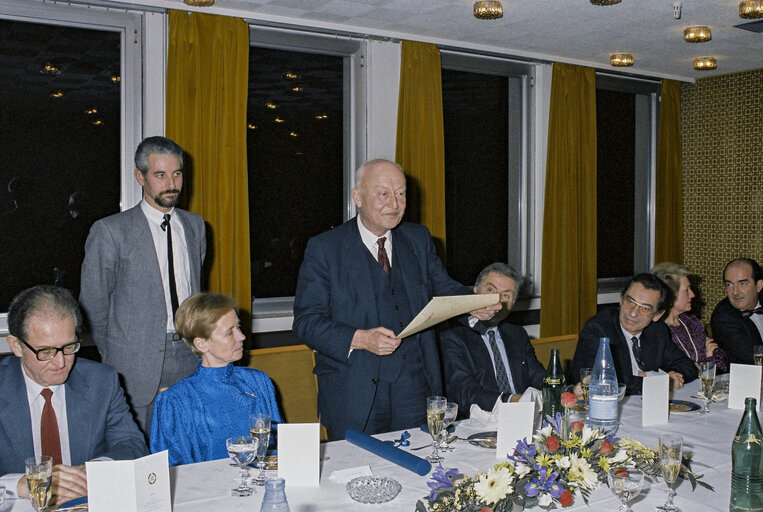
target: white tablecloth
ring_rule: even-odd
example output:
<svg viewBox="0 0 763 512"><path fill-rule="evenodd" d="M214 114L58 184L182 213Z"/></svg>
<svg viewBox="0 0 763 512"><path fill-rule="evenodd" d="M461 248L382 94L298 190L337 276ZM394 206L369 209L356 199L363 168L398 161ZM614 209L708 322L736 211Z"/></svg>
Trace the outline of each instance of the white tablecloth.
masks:
<svg viewBox="0 0 763 512"><path fill-rule="evenodd" d="M321 447L322 463L320 487L310 488L287 486L286 493L292 512L301 512L358 510L413 511L417 500L428 494L428 476L421 477L345 441L325 443ZM741 410L728 410L726 402L711 404L711 412L705 416L697 413L671 413L669 425L641 428L641 396L630 396L622 401L620 436L633 438L656 449L659 434L668 432L679 433L684 437L685 447L694 453L694 459L711 467L694 466L696 472L705 474L704 480L715 487L715 493L698 486L694 493L686 480L678 486L675 502L684 512L728 510L731 468L730 455L732 439L742 415ZM227 459L171 468L173 512L259 511L264 489L259 487L256 495L246 498L231 497L230 490L237 482L238 469L230 465ZM377 505L364 505L351 501L343 485L328 478L334 470L357 467L364 464L369 465L375 475L392 477L402 484L403 489L396 499L389 503ZM446 454L445 467L456 467L464 474L471 475L496 463L495 451L477 447L463 441L454 441L455 450ZM644 490L631 504L635 512L651 511L665 501L664 482L648 482ZM591 494L590 511L616 510L618 502L606 486L600 486ZM412 448L432 441L429 435L417 429L409 429ZM9 502L0 512L27 512L32 510L27 500ZM699 384L696 380L675 393L673 399L689 399L697 391ZM457 425L456 434L463 438L480 430ZM583 500L577 498L575 504L566 510L588 510ZM384 440L398 438L400 433L390 433L377 436ZM423 456L430 452L428 448L415 453Z"/></svg>

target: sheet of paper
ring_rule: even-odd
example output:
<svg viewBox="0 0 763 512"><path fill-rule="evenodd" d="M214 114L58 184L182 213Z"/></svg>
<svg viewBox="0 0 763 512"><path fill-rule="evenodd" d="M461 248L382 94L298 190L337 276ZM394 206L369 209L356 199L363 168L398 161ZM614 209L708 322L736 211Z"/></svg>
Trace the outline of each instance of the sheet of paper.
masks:
<svg viewBox="0 0 763 512"><path fill-rule="evenodd" d="M354 478L362 476L374 476L369 465L359 466L359 467L343 469L333 471L329 477L330 480L340 483L346 483Z"/></svg>
<svg viewBox="0 0 763 512"><path fill-rule="evenodd" d="M281 423L278 427L277 443L278 447L278 475L286 480L286 486L318 486L320 477L320 423L299 423L287 424Z"/></svg>
<svg viewBox="0 0 763 512"><path fill-rule="evenodd" d="M172 512L167 450L132 461L95 461L86 463L88 491L88 507L91 512Z"/></svg>
<svg viewBox="0 0 763 512"><path fill-rule="evenodd" d="M430 301L406 327L396 337L403 338L411 335L428 328L450 318L472 311L494 305L499 303L499 294L476 294L474 295L469 295L434 297Z"/></svg>
<svg viewBox="0 0 763 512"><path fill-rule="evenodd" d="M728 408L733 409L745 409L745 397L755 397L760 410L761 386L761 371L763 367L754 365L731 363L730 369Z"/></svg>
<svg viewBox="0 0 763 512"><path fill-rule="evenodd" d="M643 378L642 395L642 426L647 426L665 424L669 423L669 375L661 371L661 375L647 376Z"/></svg>
<svg viewBox="0 0 763 512"><path fill-rule="evenodd" d="M514 403L502 403L498 405L498 417L497 440L496 458L501 459L505 459L508 454L513 454L515 448L518 441L526 437L529 443L532 439L535 410L535 406L534 402L518 402Z"/></svg>

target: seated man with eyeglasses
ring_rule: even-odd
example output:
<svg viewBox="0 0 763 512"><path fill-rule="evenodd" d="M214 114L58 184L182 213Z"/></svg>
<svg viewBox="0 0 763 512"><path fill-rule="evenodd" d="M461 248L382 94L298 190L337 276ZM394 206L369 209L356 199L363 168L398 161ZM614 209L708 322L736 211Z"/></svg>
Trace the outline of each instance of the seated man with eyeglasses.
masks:
<svg viewBox="0 0 763 512"><path fill-rule="evenodd" d="M0 359L0 485L5 485L11 496L29 497L24 471L26 458L48 455L53 458L52 504L58 504L87 494L87 483L84 463L94 459L132 459L148 454L145 440L131 416L115 370L108 366L84 359L75 360L75 354L81 346L77 334L83 320L77 302L66 289L49 286L37 286L21 292L13 299L8 312L8 343L14 355Z"/></svg>
<svg viewBox="0 0 763 512"><path fill-rule="evenodd" d="M659 321L666 309L670 309L673 298L672 291L658 278L651 274L641 273L633 277L622 292L619 306L604 309L588 320L581 331L571 366L571 379L573 383L578 382L574 389L575 393L582 398L579 382L580 376L580 369L593 366L601 337L608 337L619 382L626 384L626 394L641 394L643 378L650 371L662 370L669 373L671 387L676 390L697 377L697 366L671 340L669 330L664 322Z"/></svg>

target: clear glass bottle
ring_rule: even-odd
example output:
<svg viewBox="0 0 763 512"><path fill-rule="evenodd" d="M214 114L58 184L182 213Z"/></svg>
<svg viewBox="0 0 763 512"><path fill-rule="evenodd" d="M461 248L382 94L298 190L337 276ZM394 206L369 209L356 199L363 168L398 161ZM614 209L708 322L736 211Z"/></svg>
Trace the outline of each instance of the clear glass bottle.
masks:
<svg viewBox="0 0 763 512"><path fill-rule="evenodd" d="M261 512L290 512L289 506L285 494L285 480L282 478L272 478L265 481L265 493L260 511Z"/></svg>
<svg viewBox="0 0 763 512"><path fill-rule="evenodd" d="M732 470L730 503L729 508L730 512L744 512L763 511L763 449L760 444L763 440L763 435L757 412L756 399L748 396L745 400L745 411L732 443Z"/></svg>
<svg viewBox="0 0 763 512"><path fill-rule="evenodd" d="M565 413L561 403L561 397L566 381L560 361L559 349L552 349L551 355L542 386L543 410L543 415L555 417L557 412Z"/></svg>
<svg viewBox="0 0 763 512"><path fill-rule="evenodd" d="M599 347L593 364L589 389L589 404L588 423L589 427L601 429L613 434L617 431L619 424L618 401L618 383L609 343L609 338L603 336L599 341Z"/></svg>

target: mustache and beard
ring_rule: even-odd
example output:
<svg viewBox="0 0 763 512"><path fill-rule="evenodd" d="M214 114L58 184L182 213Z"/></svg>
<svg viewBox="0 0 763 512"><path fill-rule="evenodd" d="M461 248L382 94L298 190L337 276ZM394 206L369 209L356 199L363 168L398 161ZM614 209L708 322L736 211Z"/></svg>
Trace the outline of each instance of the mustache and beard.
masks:
<svg viewBox="0 0 763 512"><path fill-rule="evenodd" d="M177 203L179 198L180 190L174 189L169 189L161 192L153 197L154 201L160 206L165 208L169 208L174 207Z"/></svg>

